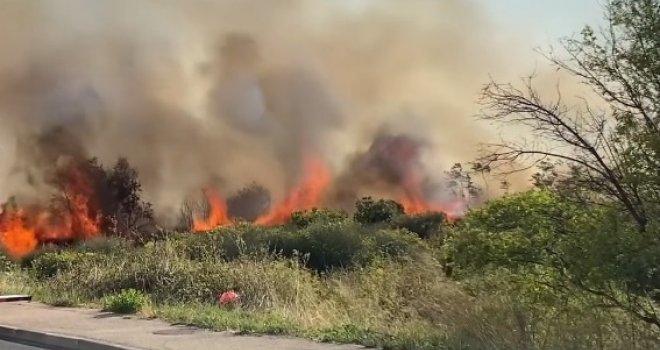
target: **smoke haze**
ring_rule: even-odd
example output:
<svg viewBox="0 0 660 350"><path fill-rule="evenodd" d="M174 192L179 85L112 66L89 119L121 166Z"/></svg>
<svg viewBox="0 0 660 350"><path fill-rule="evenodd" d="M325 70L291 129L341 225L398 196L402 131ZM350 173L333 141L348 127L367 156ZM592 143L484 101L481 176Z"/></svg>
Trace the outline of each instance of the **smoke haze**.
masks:
<svg viewBox="0 0 660 350"><path fill-rule="evenodd" d="M267 187L279 199L298 181L304 156L311 154L325 160L338 178L352 178L354 158L369 150L377 136L405 134L425 145L420 156L428 173L439 178L453 163L473 160L477 144L497 135L475 120L477 91L490 75L514 77L529 54L517 52L517 43L495 29L474 1L380 0L376 1L272 0L111 1L59 0L26 1L6 0L0 6L0 150L0 203L11 196L38 199L50 192L46 172L63 156L96 157L105 165L124 155L139 172L146 196L161 217L172 217L186 197L212 182L227 194L254 181Z"/></svg>

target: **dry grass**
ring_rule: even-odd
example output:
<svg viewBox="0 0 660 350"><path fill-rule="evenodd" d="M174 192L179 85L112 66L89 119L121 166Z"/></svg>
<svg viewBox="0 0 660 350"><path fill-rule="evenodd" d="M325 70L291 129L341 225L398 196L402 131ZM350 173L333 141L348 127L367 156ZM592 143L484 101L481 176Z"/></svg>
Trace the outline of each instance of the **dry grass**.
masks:
<svg viewBox="0 0 660 350"><path fill-rule="evenodd" d="M92 304L130 288L143 292L153 301L140 311L143 316L160 318L221 330L297 335L324 341L355 343L389 349L470 349L485 350L646 349L656 347L657 335L628 317L611 311L595 309L573 300L571 305L551 305L529 304L506 285L493 282L487 293L469 294L461 284L445 278L439 263L428 254L416 250L414 257L376 256L369 263L349 269L337 269L321 274L304 266L304 259L284 258L266 254L242 254L233 260L190 258L182 247L183 240L171 240L136 248L125 248L84 253L66 252L36 258L41 271L49 271L46 261L58 267L52 277L32 270L11 269L0 275L0 288L9 292L32 292L39 300L60 305ZM215 302L217 294L230 289L237 290L241 295L241 307L232 310L220 308Z"/></svg>

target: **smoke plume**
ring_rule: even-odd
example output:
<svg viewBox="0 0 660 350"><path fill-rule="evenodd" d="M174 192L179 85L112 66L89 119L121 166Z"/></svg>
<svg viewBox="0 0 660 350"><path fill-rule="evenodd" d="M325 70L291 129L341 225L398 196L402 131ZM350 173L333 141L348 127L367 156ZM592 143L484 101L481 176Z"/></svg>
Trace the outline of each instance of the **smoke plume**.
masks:
<svg viewBox="0 0 660 350"><path fill-rule="evenodd" d="M172 223L184 199L210 185L228 195L253 182L268 188L274 202L282 200L305 172L304 158L315 157L326 163L336 179L330 201L342 207L342 199L368 193L398 195L387 186L406 188L417 168L425 178L439 179L454 162L471 160L477 143L493 136L473 120L477 90L490 74L509 73L515 50L492 39L494 30L473 1L390 0L366 1L284 0L98 1L75 0L7 1L0 4L0 146L0 203L12 197L27 201L43 200L54 190L48 178L51 169L64 157L82 158L97 157L102 164L111 164L123 156L138 170L146 197L163 223ZM402 152L390 159L389 145Z"/></svg>

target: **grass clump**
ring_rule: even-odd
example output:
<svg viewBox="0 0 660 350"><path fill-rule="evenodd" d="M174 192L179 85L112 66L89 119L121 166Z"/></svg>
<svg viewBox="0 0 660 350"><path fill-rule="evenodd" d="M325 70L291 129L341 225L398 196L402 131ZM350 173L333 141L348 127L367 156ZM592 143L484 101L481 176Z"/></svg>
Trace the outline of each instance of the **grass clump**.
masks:
<svg viewBox="0 0 660 350"><path fill-rule="evenodd" d="M103 301L103 310L123 314L131 314L136 313L148 304L148 297L143 293L134 289L128 289L126 290L122 290L120 293L106 297Z"/></svg>

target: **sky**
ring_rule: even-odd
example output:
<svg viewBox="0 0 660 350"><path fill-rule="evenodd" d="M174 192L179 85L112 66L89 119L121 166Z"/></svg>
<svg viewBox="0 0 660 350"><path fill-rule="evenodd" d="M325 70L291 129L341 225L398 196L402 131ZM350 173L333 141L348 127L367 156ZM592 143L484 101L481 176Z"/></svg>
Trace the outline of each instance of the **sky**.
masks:
<svg viewBox="0 0 660 350"><path fill-rule="evenodd" d="M509 36L509 40L521 43L528 43L529 49L546 46L557 43L558 39L576 34L587 24L598 26L602 22L603 14L603 4L608 0L462 0L471 2L482 9L490 22L496 25L501 30L496 33L501 36ZM369 6L384 0L333 0L358 13L368 10ZM457 1L455 0L428 0L432 1Z"/></svg>
<svg viewBox="0 0 660 350"><path fill-rule="evenodd" d="M545 45L556 41L556 39L577 33L586 24L598 25L602 21L603 9L603 0L478 0L487 10L491 17L499 24L516 32L523 32L534 37L534 42L538 45Z"/></svg>

